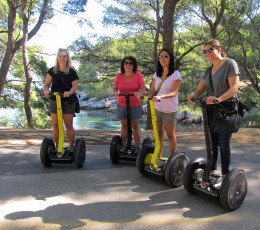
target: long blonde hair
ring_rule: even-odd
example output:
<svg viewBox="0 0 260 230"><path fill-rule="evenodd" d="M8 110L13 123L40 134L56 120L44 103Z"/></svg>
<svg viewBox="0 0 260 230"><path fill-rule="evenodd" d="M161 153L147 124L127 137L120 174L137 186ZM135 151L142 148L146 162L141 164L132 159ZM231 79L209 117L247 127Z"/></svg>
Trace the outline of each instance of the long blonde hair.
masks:
<svg viewBox="0 0 260 230"><path fill-rule="evenodd" d="M75 69L74 68L72 65L72 63L70 55L68 50L66 49L62 49L61 47L58 51L56 58L56 63L53 69L53 70L56 75L59 71L59 66L58 57L60 52L65 52L67 55L68 61L67 59L67 64L65 68L65 73L68 74L70 69L71 68Z"/></svg>

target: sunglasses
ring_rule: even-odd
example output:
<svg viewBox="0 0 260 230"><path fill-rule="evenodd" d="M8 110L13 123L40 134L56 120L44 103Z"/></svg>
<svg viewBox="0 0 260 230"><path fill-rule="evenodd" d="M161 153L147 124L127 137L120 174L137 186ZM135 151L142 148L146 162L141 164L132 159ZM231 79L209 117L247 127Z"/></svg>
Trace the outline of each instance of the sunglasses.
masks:
<svg viewBox="0 0 260 230"><path fill-rule="evenodd" d="M133 62L125 61L124 64L127 65L133 65Z"/></svg>
<svg viewBox="0 0 260 230"><path fill-rule="evenodd" d="M205 54L212 53L214 49L217 49L217 47L212 47L207 50L203 50L203 54Z"/></svg>
<svg viewBox="0 0 260 230"><path fill-rule="evenodd" d="M170 57L168 56L160 56L157 58L162 59L168 59Z"/></svg>
<svg viewBox="0 0 260 230"><path fill-rule="evenodd" d="M63 48L59 48L58 51L68 52L68 49Z"/></svg>

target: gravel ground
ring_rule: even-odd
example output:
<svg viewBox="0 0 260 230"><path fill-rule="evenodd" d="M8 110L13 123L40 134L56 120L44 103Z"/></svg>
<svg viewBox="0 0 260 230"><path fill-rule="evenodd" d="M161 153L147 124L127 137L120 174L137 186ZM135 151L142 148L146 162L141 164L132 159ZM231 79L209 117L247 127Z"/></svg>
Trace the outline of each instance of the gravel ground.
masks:
<svg viewBox="0 0 260 230"><path fill-rule="evenodd" d="M26 144L39 145L45 136L51 136L51 130L41 130L37 129L33 130L23 129L18 129L0 128L0 145L15 145ZM91 130L76 130L76 137L83 137L85 140L87 145L109 145L113 136L120 133L117 131L113 131ZM203 128L200 126L186 126L188 127L177 128L177 140L178 144L204 144L204 137ZM238 132L233 134L232 139L232 143L241 144L260 144L260 129L254 128L241 128ZM154 138L151 130L147 131L142 131L142 139L148 136ZM65 142L67 141L65 138ZM164 140L167 141L167 139Z"/></svg>

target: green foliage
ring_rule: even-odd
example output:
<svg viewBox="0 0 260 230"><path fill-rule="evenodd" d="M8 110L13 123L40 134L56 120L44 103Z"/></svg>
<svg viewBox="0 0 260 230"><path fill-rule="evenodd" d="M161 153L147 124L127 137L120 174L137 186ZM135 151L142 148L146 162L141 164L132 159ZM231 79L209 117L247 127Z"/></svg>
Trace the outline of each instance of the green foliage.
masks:
<svg viewBox="0 0 260 230"><path fill-rule="evenodd" d="M84 12L85 10L84 11L84 6L86 6L87 2L87 0L68 0L66 4L63 4L62 10L69 13L73 15L75 15L80 12Z"/></svg>
<svg viewBox="0 0 260 230"><path fill-rule="evenodd" d="M181 101L185 99L187 94L195 89L206 67L210 64L202 53L203 43L210 38L214 29L216 38L221 41L223 49L229 56L238 62L241 74L241 79L249 86L241 88L239 92L239 98L248 103L250 107L260 107L259 93L260 63L259 27L260 23L259 5L252 5L260 1L207 0L203 1L197 0L193 1L183 0L177 4L177 9L174 18L174 54L176 58L176 65L179 69L183 78L183 82L180 91L179 97ZM79 65L78 72L80 79L79 90L87 92L87 98L93 97L100 99L111 95L114 79L119 70L121 59L128 54L136 57L139 65L139 69L144 75L148 89L158 60L156 51L162 47L162 30L161 23L164 1L158 6L155 0L149 1L119 0L106 7L103 22L105 26L121 26L125 29L123 33L114 38L104 37L97 37L94 45L91 41L93 38L82 36L71 45L74 54L73 58ZM49 119L45 119L46 113L46 103L41 95L42 86L37 80L43 80L48 66L38 53L39 49L30 47L30 62L31 70L37 78L32 88L31 100L30 104L33 108L35 127L44 127L50 125ZM23 108L24 73L21 53L17 53L10 69L10 73L15 79L6 83L7 101L0 97L0 106ZM84 11L87 0L70 0L64 5L63 9L71 14ZM5 31L7 20L7 2L0 0L1 10L0 30ZM200 109L190 103L180 103L180 110L186 110L195 115L200 114ZM0 51L5 51L6 33L2 32L0 43ZM15 32L16 39L20 37L21 19L17 16L17 26ZM216 23L221 8L221 4L225 6L224 11L216 28L212 28ZM53 16L54 11L50 10L48 17ZM202 1L204 5L204 11L202 14ZM1 61L4 52L0 52ZM22 115L20 119L26 119ZM253 119L258 119L252 115ZM103 3L103 0L98 0Z"/></svg>
<svg viewBox="0 0 260 230"><path fill-rule="evenodd" d="M198 107L195 103L187 102L185 103L179 103L179 111L186 111L193 115L194 116L202 116L202 112L200 107Z"/></svg>
<svg viewBox="0 0 260 230"><path fill-rule="evenodd" d="M260 128L260 110L258 109L254 109L250 111L249 114L246 115L243 120L242 127L256 128Z"/></svg>

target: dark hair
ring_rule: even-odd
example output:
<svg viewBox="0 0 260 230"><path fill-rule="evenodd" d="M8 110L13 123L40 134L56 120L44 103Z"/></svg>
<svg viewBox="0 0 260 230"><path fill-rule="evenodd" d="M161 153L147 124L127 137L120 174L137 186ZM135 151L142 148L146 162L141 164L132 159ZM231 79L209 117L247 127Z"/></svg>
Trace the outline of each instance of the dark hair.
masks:
<svg viewBox="0 0 260 230"><path fill-rule="evenodd" d="M136 58L132 56L128 56L124 57L121 61L120 71L121 73L125 73L124 64L124 63L126 60L130 60L133 64L133 71L135 74L138 70L138 66Z"/></svg>
<svg viewBox="0 0 260 230"><path fill-rule="evenodd" d="M222 57L226 57L227 56L225 52L222 52L222 48L221 44L218 40L214 39L212 39L208 40L206 43L205 41L204 48L206 45L210 45L215 48L221 48L221 55Z"/></svg>
<svg viewBox="0 0 260 230"><path fill-rule="evenodd" d="M161 53L162 52L164 51L167 52L170 58L169 66L169 70L167 76L169 76L175 71L174 58L173 52L170 49L164 48L159 51L159 57ZM161 64L160 63L159 58L158 59L156 73L158 78L159 76L161 79L163 72L163 68Z"/></svg>

